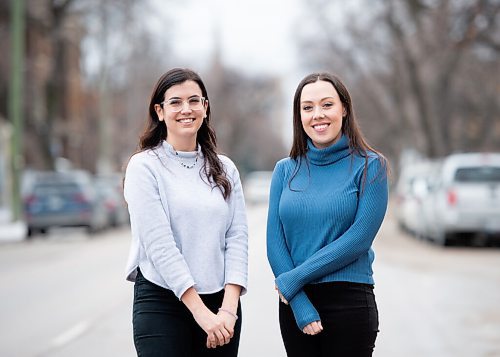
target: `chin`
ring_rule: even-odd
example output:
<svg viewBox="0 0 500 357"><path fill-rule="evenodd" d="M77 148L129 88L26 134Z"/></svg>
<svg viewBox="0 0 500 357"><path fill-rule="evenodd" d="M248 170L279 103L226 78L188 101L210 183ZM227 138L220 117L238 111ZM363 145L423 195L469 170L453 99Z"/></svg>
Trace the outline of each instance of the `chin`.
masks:
<svg viewBox="0 0 500 357"><path fill-rule="evenodd" d="M322 138L318 138L318 140L312 140L314 144L316 147L325 148L332 145L333 144L340 138L338 137L334 138L328 138L330 139Z"/></svg>

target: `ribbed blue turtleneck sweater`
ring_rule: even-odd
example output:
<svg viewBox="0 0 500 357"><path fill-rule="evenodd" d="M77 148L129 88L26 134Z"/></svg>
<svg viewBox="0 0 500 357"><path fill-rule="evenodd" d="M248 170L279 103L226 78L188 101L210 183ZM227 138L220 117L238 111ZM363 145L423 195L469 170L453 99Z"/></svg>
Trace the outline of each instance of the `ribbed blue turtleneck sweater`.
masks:
<svg viewBox="0 0 500 357"><path fill-rule="evenodd" d="M277 163L272 177L267 227L267 253L270 264L276 278L276 285L292 307L298 325L301 330L308 324L321 318L303 290L304 284L343 281L373 284L372 269L374 254L371 246L385 215L388 199L388 188L386 171L376 153L369 153L365 182L363 187L363 173L366 159L350 152L348 137L344 135L330 147L318 150L309 140L306 158L302 158L300 166L297 172L297 161L290 158L283 159Z"/></svg>

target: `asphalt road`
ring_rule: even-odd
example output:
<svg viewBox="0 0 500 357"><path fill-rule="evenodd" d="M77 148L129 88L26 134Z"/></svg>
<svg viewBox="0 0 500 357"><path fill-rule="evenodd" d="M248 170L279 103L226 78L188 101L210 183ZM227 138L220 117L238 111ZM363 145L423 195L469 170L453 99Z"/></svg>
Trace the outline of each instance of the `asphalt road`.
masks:
<svg viewBox="0 0 500 357"><path fill-rule="evenodd" d="M47 238L38 237L30 241L0 244L0 356L10 357L37 356L124 356L136 356L132 342L131 321L132 284L124 281L123 271L128 252L130 232L125 228L90 237L78 230L60 230L51 232ZM375 247L377 258L374 266L377 298L380 316L380 332L374 356L379 357L413 356L460 357L500 356L500 248L440 247L413 239L400 232L389 214L376 241ZM250 233L250 280L249 293L242 298L243 310L243 329L239 356L285 356L280 336L277 318L277 300L272 275L265 256L265 236L266 206L253 206L248 209Z"/></svg>

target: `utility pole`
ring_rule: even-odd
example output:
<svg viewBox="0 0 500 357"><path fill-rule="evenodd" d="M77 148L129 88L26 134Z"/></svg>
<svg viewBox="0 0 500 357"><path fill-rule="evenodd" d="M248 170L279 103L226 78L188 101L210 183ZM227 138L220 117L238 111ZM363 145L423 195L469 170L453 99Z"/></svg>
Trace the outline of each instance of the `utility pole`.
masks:
<svg viewBox="0 0 500 357"><path fill-rule="evenodd" d="M102 39L100 43L100 55L101 57L99 79L99 114L98 123L99 145L97 165L97 174L107 174L112 171L111 156L112 140L110 124L111 117L109 87L108 85L109 77L109 18L109 2L101 0L100 7Z"/></svg>
<svg viewBox="0 0 500 357"><path fill-rule="evenodd" d="M21 97L22 99L23 83L24 59L25 35L25 4L24 0L11 0L10 4L11 8L11 75L9 93L8 115L13 127L11 145L12 189L12 213L13 221L17 221L21 219L22 214L20 189L21 173L23 162L22 143L23 115Z"/></svg>

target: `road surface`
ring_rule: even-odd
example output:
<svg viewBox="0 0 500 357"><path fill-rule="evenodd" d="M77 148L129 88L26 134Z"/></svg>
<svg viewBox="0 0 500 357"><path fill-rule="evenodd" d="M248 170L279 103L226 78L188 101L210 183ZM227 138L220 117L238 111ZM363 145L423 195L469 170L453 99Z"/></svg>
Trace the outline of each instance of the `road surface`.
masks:
<svg viewBox="0 0 500 357"><path fill-rule="evenodd" d="M135 356L131 328L132 284L124 281L124 267L128 252L130 233L127 227L89 237L85 232L77 230L53 230L47 238L38 237L29 241L0 244L0 356L10 357L115 356ZM448 357L461 357L500 356L500 248L444 248L416 240L400 232L390 211L375 242L376 260L374 266L376 285L375 291L380 313L380 332L374 355L380 357ZM277 298L272 275L265 256L265 238L266 206L248 207L250 234L250 270L249 293L242 298L243 309L243 328L239 355L243 357L266 356L279 357L285 355L280 336L277 318Z"/></svg>

